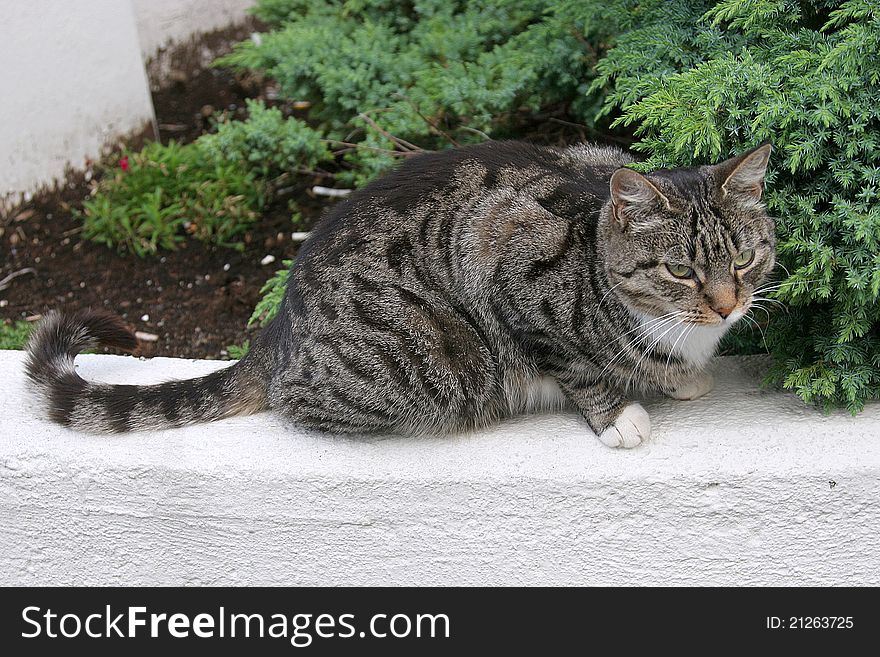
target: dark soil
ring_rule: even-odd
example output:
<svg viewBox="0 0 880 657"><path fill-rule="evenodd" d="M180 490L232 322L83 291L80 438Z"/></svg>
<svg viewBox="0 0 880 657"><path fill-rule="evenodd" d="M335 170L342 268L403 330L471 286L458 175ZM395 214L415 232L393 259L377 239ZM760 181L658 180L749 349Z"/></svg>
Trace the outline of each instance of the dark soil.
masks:
<svg viewBox="0 0 880 657"><path fill-rule="evenodd" d="M270 98L273 85L258 73L231 75L229 71L210 67L210 62L231 50L231 44L249 39L250 33L263 30L267 27L252 17L239 24L196 36L172 47L162 49L145 63L157 117L157 125L162 144L174 139L185 143L193 140L210 129L221 114L230 119L246 119L245 98L259 98L272 105L279 104Z"/></svg>
<svg viewBox="0 0 880 657"><path fill-rule="evenodd" d="M12 223L0 243L0 278L27 267L36 271L19 276L0 296L8 302L0 312L0 319L33 319L53 308L68 311L101 307L120 314L135 329L160 336L157 342L142 342L140 353L147 356L174 356L198 358L224 358L229 344L241 344L249 332L244 328L260 296L259 289L280 266L282 260L293 256L297 245L290 241L291 221L286 207L275 207L245 237L246 246L243 252L189 240L178 250L143 259L131 254L121 255L102 246L76 237L81 224L63 207L81 203L88 185L73 182L64 190L32 202L27 210L35 213L22 221ZM274 262L266 266L259 264L267 254L276 257ZM318 210L312 205L312 219Z"/></svg>
<svg viewBox="0 0 880 657"><path fill-rule="evenodd" d="M244 238L245 249L241 252L188 239L179 250L145 258L115 252L107 247L79 239L80 222L72 216L71 208L79 207L91 189L84 172L72 174L60 189L44 192L0 222L0 279L28 267L34 270L14 278L7 289L0 291L0 322L24 319L32 321L51 309L70 311L100 307L121 314L134 329L159 336L156 342L141 342L140 353L146 356L170 356L200 358L225 358L227 345L242 343L252 332L245 328L265 282L281 265L282 260L293 256L298 245L290 240L291 231L308 230L327 202L309 197L306 190L320 180L305 180L287 196L277 199ZM153 95L162 140L175 139L188 143L210 128L212 113L224 111L240 116L246 97L266 97L272 81L236 75L227 70L206 69L181 75L168 86ZM288 202L293 196L303 217L303 224L292 225ZM274 263L260 265L267 254L275 257Z"/></svg>

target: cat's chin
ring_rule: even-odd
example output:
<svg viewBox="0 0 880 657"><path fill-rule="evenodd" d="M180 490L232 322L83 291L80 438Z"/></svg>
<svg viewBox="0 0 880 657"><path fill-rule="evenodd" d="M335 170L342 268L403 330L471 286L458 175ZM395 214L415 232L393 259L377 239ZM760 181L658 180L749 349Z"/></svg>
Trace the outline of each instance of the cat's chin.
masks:
<svg viewBox="0 0 880 657"><path fill-rule="evenodd" d="M727 319L712 324L680 321L674 326L657 322L658 317L637 311L631 311L633 315L640 323L643 328L645 337L649 344L655 341L662 343L671 351L684 359L696 368L701 369L706 365L714 354L721 339L730 328L735 321L733 312Z"/></svg>
<svg viewBox="0 0 880 657"><path fill-rule="evenodd" d="M746 313L746 309L736 309L726 318L722 322L723 325L730 327L742 318Z"/></svg>

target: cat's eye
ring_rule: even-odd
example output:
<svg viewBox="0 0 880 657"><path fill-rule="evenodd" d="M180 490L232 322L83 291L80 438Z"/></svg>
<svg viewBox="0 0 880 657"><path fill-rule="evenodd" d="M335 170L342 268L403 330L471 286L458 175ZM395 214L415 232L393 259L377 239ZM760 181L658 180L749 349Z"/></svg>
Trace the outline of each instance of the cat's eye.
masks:
<svg viewBox="0 0 880 657"><path fill-rule="evenodd" d="M665 263L668 270L674 277L683 279L690 278L694 275L694 270L689 266L682 264L677 264Z"/></svg>
<svg viewBox="0 0 880 657"><path fill-rule="evenodd" d="M733 262L735 269L741 269L746 267L753 262L755 255L755 251L752 249L748 249L741 252L734 258Z"/></svg>

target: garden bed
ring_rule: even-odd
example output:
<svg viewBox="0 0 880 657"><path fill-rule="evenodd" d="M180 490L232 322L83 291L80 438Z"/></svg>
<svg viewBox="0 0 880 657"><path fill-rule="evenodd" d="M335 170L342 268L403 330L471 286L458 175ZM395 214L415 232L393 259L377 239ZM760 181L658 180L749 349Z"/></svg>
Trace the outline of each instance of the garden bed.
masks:
<svg viewBox="0 0 880 657"><path fill-rule="evenodd" d="M154 255L142 257L81 238L82 220L74 214L90 196L102 174L99 164L71 174L54 189L42 191L7 217L0 217L0 279L15 276L0 293L0 329L22 321L32 323L52 308L67 311L103 308L120 314L136 330L156 337L155 341L141 341L138 354L149 357L160 356L217 359L230 358L228 346L243 344L258 328L246 326L268 278L295 254L300 244L291 239L292 232L307 231L334 200L311 194L311 187L326 182L322 177L299 176L281 193L276 195L242 238L244 248L240 251L192 239L184 240L177 251L160 250ZM199 41L181 45L174 53L163 53L164 70L161 84L151 75L152 95L161 142L190 143L212 130L218 119L246 120L246 99L259 99L268 107L278 107L285 116L306 116L291 103L278 100L274 82L258 74L201 65ZM511 135L534 142L561 145L589 139L625 145L634 141L625 130L613 135L598 133L570 120L565 107L561 106L539 114L523 113L510 118ZM211 52L223 53L222 37L227 45L248 37L244 27L207 35ZM146 141L142 135L128 139L130 147L139 147ZM291 200L300 218L292 224Z"/></svg>
<svg viewBox="0 0 880 657"><path fill-rule="evenodd" d="M31 321L53 308L69 311L90 308L104 308L121 314L136 330L159 336L155 342L142 342L141 353L147 356L182 356L194 358L225 358L227 345L240 344L247 338L246 323L260 297L259 289L280 266L282 260L293 256L299 244L290 240L291 230L307 230L329 201L310 197L308 190L314 181L300 178L297 186L273 201L243 237L244 249L240 251L186 239L177 250L142 258L130 253L123 254L79 237L83 223L71 213L89 196L97 170L71 174L57 189L41 193L6 218L0 218L0 280L21 271L0 294L0 322ZM161 139L189 142L210 129L212 115L224 112L242 119L245 99L271 97L272 81L219 69L177 70L174 81L153 95ZM294 227L287 204L294 197L303 221ZM263 265L269 255L275 260Z"/></svg>

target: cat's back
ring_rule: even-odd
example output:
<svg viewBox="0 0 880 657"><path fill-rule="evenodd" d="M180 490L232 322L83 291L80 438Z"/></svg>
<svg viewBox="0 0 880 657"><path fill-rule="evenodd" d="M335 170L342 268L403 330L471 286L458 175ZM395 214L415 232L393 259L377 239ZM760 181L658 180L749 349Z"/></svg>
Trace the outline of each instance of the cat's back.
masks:
<svg viewBox="0 0 880 657"><path fill-rule="evenodd" d="M588 143L580 143L561 149L561 161L563 166L570 167L575 170L587 172L592 171L603 177L608 169L612 171L635 161L634 157L618 147Z"/></svg>
<svg viewBox="0 0 880 657"><path fill-rule="evenodd" d="M345 227L359 225L380 233L388 229L394 230L395 218L405 219L419 209L428 206L439 212L447 211L499 189L526 191L544 181L563 182L589 190L598 196L602 196L613 171L635 160L631 155L616 147L584 143L563 148L539 145L518 141L498 141L491 140L479 144L411 156L386 175L370 183L330 210L316 229L310 246Z"/></svg>
<svg viewBox="0 0 880 657"><path fill-rule="evenodd" d="M564 147L545 146L521 141L498 141L490 140L480 144L417 155L409 158L396 169L353 195L351 201L356 202L371 198L382 199L397 208L408 209L435 192L451 192L451 188L460 187L490 190L500 186L520 187L534 180L535 176L551 174L578 179L585 177L608 179L614 170L634 161L633 156L617 147L585 143Z"/></svg>
<svg viewBox="0 0 880 657"><path fill-rule="evenodd" d="M464 221L482 224L486 208L523 201L539 203L550 212L565 215L596 212L608 196L608 182L614 170L633 161L633 157L618 148L584 143L563 148L539 145L518 141L488 141L480 144L411 156L392 171L357 191L328 211L298 255L294 270L336 266L343 260L383 259L390 253L412 249L413 243L439 242Z"/></svg>

